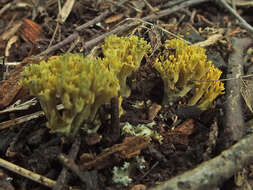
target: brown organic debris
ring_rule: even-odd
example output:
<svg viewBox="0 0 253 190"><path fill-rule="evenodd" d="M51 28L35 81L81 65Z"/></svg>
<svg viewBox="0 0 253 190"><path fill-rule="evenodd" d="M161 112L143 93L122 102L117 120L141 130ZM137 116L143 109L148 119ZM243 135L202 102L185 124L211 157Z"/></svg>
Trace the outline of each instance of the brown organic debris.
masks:
<svg viewBox="0 0 253 190"><path fill-rule="evenodd" d="M107 24L115 22L120 20L125 16L123 15L125 14L121 13L119 14L118 14L108 18L108 19L105 20L105 24L106 22Z"/></svg>
<svg viewBox="0 0 253 190"><path fill-rule="evenodd" d="M177 127L176 127L174 131L176 131L186 135L191 135L193 133L195 128L194 121L193 119L188 119L190 120L187 120Z"/></svg>
<svg viewBox="0 0 253 190"><path fill-rule="evenodd" d="M29 42L33 44L37 41L41 34L41 26L33 21L28 19L24 19L23 22L22 26L20 30L20 34L23 40L27 42Z"/></svg>
<svg viewBox="0 0 253 190"><path fill-rule="evenodd" d="M21 79L21 75L19 74L23 71L23 67L29 62L33 62L33 64L34 64L38 63L39 59L40 58L25 58L20 65L16 67L15 71L13 72L7 80L3 81L2 85L0 87L0 108L1 110L11 104L18 94L22 88L19 84L19 80Z"/></svg>
<svg viewBox="0 0 253 190"><path fill-rule="evenodd" d="M150 106L148 116L148 120L153 121L154 119L157 115L160 110L161 110L162 106L158 104L154 103Z"/></svg>
<svg viewBox="0 0 253 190"><path fill-rule="evenodd" d="M97 156L94 160L84 163L81 164L81 168L84 170L93 168L98 169L102 169L122 160L129 159L134 157L140 154L141 150L147 148L150 142L150 140L142 136L138 136L134 137L126 137L122 143L121 144L117 144L111 147L110 149L103 152Z"/></svg>
<svg viewBox="0 0 253 190"><path fill-rule="evenodd" d="M13 73L9 79L4 81L2 85L0 87L0 109L2 109L11 104L13 100L21 88L21 87L18 83L18 82L20 78L20 73L23 69L22 67L18 67L14 73Z"/></svg>

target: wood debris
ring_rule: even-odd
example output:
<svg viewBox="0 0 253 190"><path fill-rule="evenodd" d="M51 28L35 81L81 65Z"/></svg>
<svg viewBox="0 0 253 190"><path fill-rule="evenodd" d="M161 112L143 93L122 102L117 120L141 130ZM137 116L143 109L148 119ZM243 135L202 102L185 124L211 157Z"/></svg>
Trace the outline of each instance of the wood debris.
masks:
<svg viewBox="0 0 253 190"><path fill-rule="evenodd" d="M93 168L98 169L102 169L122 160L129 159L134 157L140 154L141 150L142 150L148 147L150 140L144 137L140 136L135 136L137 137L126 137L122 143L121 144L117 144L106 150L97 156L94 160L84 163L81 164L81 168L84 170Z"/></svg>

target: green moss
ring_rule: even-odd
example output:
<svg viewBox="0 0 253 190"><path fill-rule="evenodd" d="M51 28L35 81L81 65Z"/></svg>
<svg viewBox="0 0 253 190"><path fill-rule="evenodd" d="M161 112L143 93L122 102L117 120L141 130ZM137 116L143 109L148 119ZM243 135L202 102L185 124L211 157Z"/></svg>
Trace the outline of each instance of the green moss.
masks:
<svg viewBox="0 0 253 190"><path fill-rule="evenodd" d="M179 98L188 95L190 91L194 92L188 102L189 105L196 105L200 108L204 110L209 108L212 104L215 98L219 95L224 93L224 85L222 82L218 81L222 72L217 68L215 68L211 61L207 61L205 50L204 48L199 47L186 44L183 40L175 39L166 42L165 46L170 55L166 57L162 56L156 60L154 66L160 74L163 80L164 84L164 93L163 104L167 104L174 101Z"/></svg>

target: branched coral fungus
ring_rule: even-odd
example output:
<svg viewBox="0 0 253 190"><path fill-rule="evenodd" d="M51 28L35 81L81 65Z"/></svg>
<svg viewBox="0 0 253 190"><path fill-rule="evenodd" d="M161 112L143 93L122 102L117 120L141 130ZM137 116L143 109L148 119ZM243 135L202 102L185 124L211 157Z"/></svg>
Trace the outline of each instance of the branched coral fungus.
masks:
<svg viewBox="0 0 253 190"><path fill-rule="evenodd" d="M48 120L47 126L51 129L52 132L61 132L67 135L74 134L79 128L84 121L91 121L93 120L98 109L102 104L109 103L112 97L118 96L119 86L117 78L102 64L102 60L90 57L85 58L78 54L66 54L50 60L48 61L43 61L39 64L33 64L25 68L22 84L30 90L31 95L37 96ZM57 100L63 104L64 108L62 114L56 109Z"/></svg>
<svg viewBox="0 0 253 190"><path fill-rule="evenodd" d="M174 39L166 42L165 48L169 53L168 57L162 56L156 60L154 66L160 74L164 82L164 94L163 103L166 104L174 101L178 98L186 95L192 90L194 95L189 99L188 104L193 105L197 104L200 109L205 109L209 108L212 104L213 100L219 95L224 93L224 84L218 80L222 72L217 68L215 68L211 61L207 61L205 50L204 48L186 44L183 40Z"/></svg>
<svg viewBox="0 0 253 190"><path fill-rule="evenodd" d="M123 37L118 37L115 35L111 35L105 39L105 42L103 46L102 44L102 50L105 57L103 60L103 62L109 69L111 71L116 75L119 81L120 85L120 95L124 97L128 97L130 94L130 90L126 83L126 79L131 73L139 68L141 61L144 56L150 49L150 45L144 40L140 38L140 40L137 36Z"/></svg>

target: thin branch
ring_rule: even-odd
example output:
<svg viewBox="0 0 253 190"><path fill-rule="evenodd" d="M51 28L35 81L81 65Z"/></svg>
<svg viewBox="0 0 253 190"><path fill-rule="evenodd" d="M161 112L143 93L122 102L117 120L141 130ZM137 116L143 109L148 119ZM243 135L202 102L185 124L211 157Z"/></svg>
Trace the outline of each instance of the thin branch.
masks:
<svg viewBox="0 0 253 190"><path fill-rule="evenodd" d="M229 5L228 4L225 0L220 0L217 2L219 2L233 15L240 21L240 23L244 29L245 28L252 36L253 34L253 27L244 20L236 11L237 10L235 10Z"/></svg>
<svg viewBox="0 0 253 190"><path fill-rule="evenodd" d="M56 184L56 181L50 179L35 173L31 171L14 164L5 160L0 158L0 166L13 172L30 179L41 184L51 188Z"/></svg>
<svg viewBox="0 0 253 190"><path fill-rule="evenodd" d="M54 187L53 186L53 190L60 190L64 189L64 188L68 182L70 177L70 174L68 170L64 167L61 172ZM68 157L73 159L74 160L75 160L79 151L80 146L81 142L80 136L78 134L75 138L75 140L71 147L71 149L68 155Z"/></svg>
<svg viewBox="0 0 253 190"><path fill-rule="evenodd" d="M230 147L233 143L239 140L244 134L244 121L242 107L241 102L242 104L242 98L240 93L241 85L241 80L232 81L231 80L226 82L226 98L225 111L226 115L225 120L226 120L224 128L224 132L223 136L225 137L222 143L223 149ZM239 76L243 75L243 54L245 50L252 42L250 38L241 38L243 39L236 38L232 38L233 51L230 56L228 62L228 73L232 73L227 75L228 78L233 77Z"/></svg>
<svg viewBox="0 0 253 190"><path fill-rule="evenodd" d="M231 147L231 148L223 152L218 156L208 161L204 162L195 168L175 177L172 178L162 184L150 189L153 190L179 190L192 189L196 190L211 189L214 187L218 186L228 179L245 166L252 162L253 156L253 134L250 134Z"/></svg>

